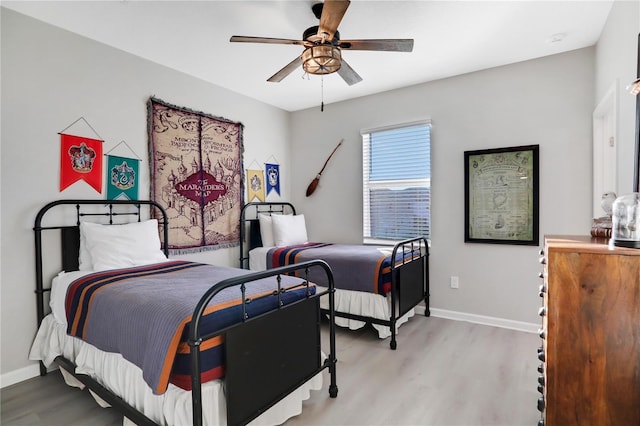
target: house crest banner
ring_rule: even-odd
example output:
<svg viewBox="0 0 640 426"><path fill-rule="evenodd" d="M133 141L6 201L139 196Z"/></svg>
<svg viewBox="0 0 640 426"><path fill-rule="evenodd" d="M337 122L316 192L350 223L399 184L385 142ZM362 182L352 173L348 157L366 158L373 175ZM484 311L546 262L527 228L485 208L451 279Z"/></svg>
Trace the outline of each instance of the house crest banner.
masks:
<svg viewBox="0 0 640 426"><path fill-rule="evenodd" d="M249 202L255 201L256 199L260 202L265 202L265 188L264 175L263 170L255 169L247 169L248 195Z"/></svg>
<svg viewBox="0 0 640 426"><path fill-rule="evenodd" d="M102 193L102 140L61 133L60 172L60 192L79 180L83 180L96 190L98 193Z"/></svg>
<svg viewBox="0 0 640 426"><path fill-rule="evenodd" d="M107 199L112 200L121 199L138 200L139 166L139 160L131 158L122 157L114 155L107 155Z"/></svg>
<svg viewBox="0 0 640 426"><path fill-rule="evenodd" d="M149 148L151 171L151 198L165 208L169 217L169 249L175 253L185 253L236 246L239 242L239 225L240 211L243 203L242 124L169 104L151 97L148 103Z"/></svg>
<svg viewBox="0 0 640 426"><path fill-rule="evenodd" d="M267 178L266 181L266 190L267 196L271 191L275 191L280 196L280 170L278 164L266 163L265 166L265 170Z"/></svg>

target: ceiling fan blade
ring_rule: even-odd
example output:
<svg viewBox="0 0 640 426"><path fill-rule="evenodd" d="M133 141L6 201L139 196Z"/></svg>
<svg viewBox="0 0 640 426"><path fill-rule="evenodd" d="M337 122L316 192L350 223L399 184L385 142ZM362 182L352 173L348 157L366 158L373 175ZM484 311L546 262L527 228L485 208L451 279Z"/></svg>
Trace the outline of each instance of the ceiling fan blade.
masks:
<svg viewBox="0 0 640 426"><path fill-rule="evenodd" d="M333 40L334 35L351 1L339 0L325 0L324 2L317 35L320 37L325 37L327 42Z"/></svg>
<svg viewBox="0 0 640 426"><path fill-rule="evenodd" d="M365 40L340 40L339 46L341 49L356 50L386 51L409 52L413 50L414 39L367 39Z"/></svg>
<svg viewBox="0 0 640 426"><path fill-rule="evenodd" d="M301 40L286 39L276 38L256 37L244 36L233 36L230 38L230 42L236 42L259 43L278 44L301 45L305 46L309 44L308 42Z"/></svg>
<svg viewBox="0 0 640 426"><path fill-rule="evenodd" d="M350 86L362 81L362 77L359 75L357 73L344 59L342 59L340 68L337 72L344 80Z"/></svg>
<svg viewBox="0 0 640 426"><path fill-rule="evenodd" d="M291 73L297 68L301 66L302 62L302 58L299 56L268 79L266 81L273 82L279 82Z"/></svg>

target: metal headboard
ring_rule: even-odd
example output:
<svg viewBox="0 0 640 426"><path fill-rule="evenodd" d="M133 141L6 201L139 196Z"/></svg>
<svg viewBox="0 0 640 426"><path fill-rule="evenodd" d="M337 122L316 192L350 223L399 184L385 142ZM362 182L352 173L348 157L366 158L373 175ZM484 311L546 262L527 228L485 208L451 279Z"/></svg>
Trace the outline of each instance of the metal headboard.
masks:
<svg viewBox="0 0 640 426"><path fill-rule="evenodd" d="M269 215L274 214L296 214L294 206L288 202L252 202L244 205L241 211L240 220L240 267L244 269L249 269L249 252L254 248L262 246L258 216L260 213Z"/></svg>
<svg viewBox="0 0 640 426"><path fill-rule="evenodd" d="M42 231L60 230L62 254L62 270L67 271L78 270L78 259L80 240L79 225L82 217L98 216L107 217L109 224L114 224L114 218L121 216L132 216L141 221L141 206L149 206L149 216L157 219L164 236L163 252L168 258L168 216L163 207L154 201L148 200L88 200L71 199L67 200L57 200L46 205L39 210L36 216L34 224L35 242L35 260L37 311L39 327L44 317L44 294L50 292L51 288L44 288L43 273ZM62 222L64 224L49 226L42 226L44 216L56 206L75 205L75 224L71 224L71 219L59 219L58 223ZM90 210L82 208L89 205L99 206ZM45 367L41 364L41 370Z"/></svg>

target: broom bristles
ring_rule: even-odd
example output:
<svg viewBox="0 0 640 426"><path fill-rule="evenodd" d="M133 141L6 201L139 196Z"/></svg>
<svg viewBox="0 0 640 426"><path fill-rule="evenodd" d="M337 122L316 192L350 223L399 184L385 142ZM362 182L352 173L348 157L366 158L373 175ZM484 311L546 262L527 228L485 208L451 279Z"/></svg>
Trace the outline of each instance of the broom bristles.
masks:
<svg viewBox="0 0 640 426"><path fill-rule="evenodd" d="M309 185L306 192L306 196L308 197L313 194L319 182L319 178L317 176Z"/></svg>

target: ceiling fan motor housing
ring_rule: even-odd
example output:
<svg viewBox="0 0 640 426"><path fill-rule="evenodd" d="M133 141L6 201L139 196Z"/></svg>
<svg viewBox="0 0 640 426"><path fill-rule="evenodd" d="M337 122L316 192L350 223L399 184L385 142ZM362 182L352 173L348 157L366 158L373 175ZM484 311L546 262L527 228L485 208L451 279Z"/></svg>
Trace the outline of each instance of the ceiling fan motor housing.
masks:
<svg viewBox="0 0 640 426"><path fill-rule="evenodd" d="M304 31L302 39L310 42L317 43L322 42L321 38L318 34L319 26L312 26ZM324 43L328 44L339 45L340 37L339 31L336 30L334 34L333 38L330 42L328 41Z"/></svg>

